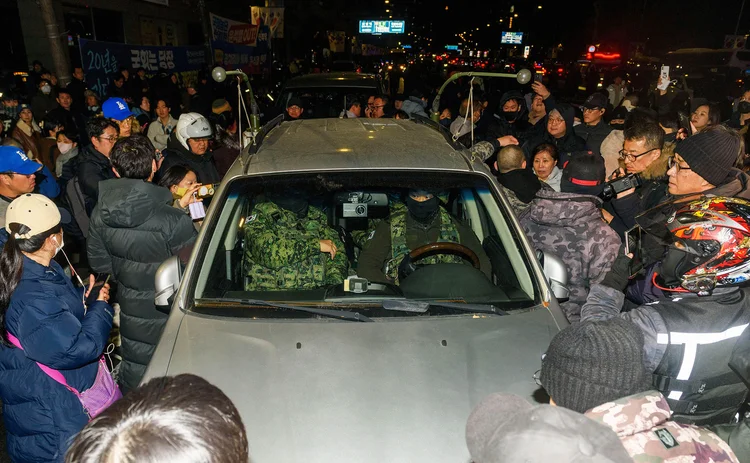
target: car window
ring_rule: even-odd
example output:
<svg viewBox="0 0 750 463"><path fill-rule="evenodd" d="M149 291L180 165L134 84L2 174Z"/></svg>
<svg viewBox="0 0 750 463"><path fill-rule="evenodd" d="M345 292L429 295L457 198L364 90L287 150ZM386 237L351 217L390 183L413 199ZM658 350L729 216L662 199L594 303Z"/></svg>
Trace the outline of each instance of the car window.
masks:
<svg viewBox="0 0 750 463"><path fill-rule="evenodd" d="M304 107L304 118L312 119L334 117L339 117L345 108L348 109L351 103L350 99L353 96L359 101L364 110L368 97L378 93L376 87L371 89L358 87L353 88L345 87L335 87L331 88L323 88L291 89L284 92L280 100L281 110L285 109L287 104L291 98L296 97L302 100Z"/></svg>
<svg viewBox="0 0 750 463"><path fill-rule="evenodd" d="M480 174L462 174L439 172L358 171L260 176L235 179L228 185L224 197L215 199L222 209L209 224L195 264L198 270L193 293L194 300L207 304L228 300L259 300L321 306L346 304L347 308L368 314L386 300L429 301L450 301L493 305L507 311L525 308L538 304L537 293L520 240L520 235L509 220L487 178ZM345 279L367 280L368 291L354 292ZM431 215L421 216L423 204L437 204ZM330 243L336 247L335 257L330 253ZM389 316L407 315L399 311Z"/></svg>

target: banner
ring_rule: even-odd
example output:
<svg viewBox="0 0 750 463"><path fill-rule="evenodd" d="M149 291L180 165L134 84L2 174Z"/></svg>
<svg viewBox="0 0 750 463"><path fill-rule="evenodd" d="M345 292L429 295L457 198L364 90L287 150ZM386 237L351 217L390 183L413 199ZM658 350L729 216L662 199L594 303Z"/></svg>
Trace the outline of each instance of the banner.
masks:
<svg viewBox="0 0 750 463"><path fill-rule="evenodd" d="M207 62L205 49L201 47L167 47L143 46L106 42L95 41L79 38L79 44L83 69L88 86L103 98L107 95L112 76L117 73L120 66L125 66L135 69L144 68L149 76L162 71L179 74L183 80L187 77L196 77L199 69L203 67Z"/></svg>
<svg viewBox="0 0 750 463"><path fill-rule="evenodd" d="M211 13L210 18L212 30L212 40L215 41L252 46L256 46L258 30L258 26L229 19Z"/></svg>
<svg viewBox="0 0 750 463"><path fill-rule="evenodd" d="M345 41L346 39L345 32L341 31L328 31L329 49L334 53L343 53L345 50Z"/></svg>
<svg viewBox="0 0 750 463"><path fill-rule="evenodd" d="M256 46L252 47L244 45L217 41L212 42L212 47L214 51L214 62L228 70L235 69L241 69L248 74L261 74L268 70L268 50L269 31L267 25L259 28L257 37Z"/></svg>
<svg viewBox="0 0 750 463"><path fill-rule="evenodd" d="M270 38L284 38L284 8L277 8L257 7L253 6L251 9L251 23L257 26L268 26L270 31Z"/></svg>
<svg viewBox="0 0 750 463"><path fill-rule="evenodd" d="M176 24L173 22L155 18L145 17L140 17L141 40L141 44L151 46L175 46L179 45L176 32Z"/></svg>

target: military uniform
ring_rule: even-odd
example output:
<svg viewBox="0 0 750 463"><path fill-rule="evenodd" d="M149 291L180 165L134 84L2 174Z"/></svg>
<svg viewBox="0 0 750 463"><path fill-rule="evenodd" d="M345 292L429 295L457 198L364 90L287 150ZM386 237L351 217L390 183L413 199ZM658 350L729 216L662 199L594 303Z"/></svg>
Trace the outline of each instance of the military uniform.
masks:
<svg viewBox="0 0 750 463"><path fill-rule="evenodd" d="M653 463L668 462L703 462L726 463L739 461L727 443L720 439L717 435L705 428L670 421L671 411L666 399L661 393L652 390L619 399L596 407L586 412L585 416L606 425L615 431L625 448L636 463L643 462Z"/></svg>
<svg viewBox="0 0 750 463"><path fill-rule="evenodd" d="M294 212L283 209L273 202L266 202L256 205L245 226L245 266L246 274L245 291L293 289L313 289L332 284L340 284L348 275L348 263L343 244L334 230L327 226L327 218L320 209L310 206L306 217L300 219ZM330 254L320 252L320 240L331 240L339 251L332 261Z"/></svg>
<svg viewBox="0 0 750 463"><path fill-rule="evenodd" d="M398 268L405 255L418 247L435 242L452 242L462 244L476 253L480 260L481 269L489 278L491 269L491 264L479 241L471 229L460 224L442 208L429 225L423 225L415 220L404 210L391 216L390 221L382 221L370 235L359 257L357 272L359 276L372 281L388 282L393 280L398 284ZM441 263L461 263L465 261L456 255L440 254L424 258L419 262L428 264ZM384 266L388 268L384 274Z"/></svg>

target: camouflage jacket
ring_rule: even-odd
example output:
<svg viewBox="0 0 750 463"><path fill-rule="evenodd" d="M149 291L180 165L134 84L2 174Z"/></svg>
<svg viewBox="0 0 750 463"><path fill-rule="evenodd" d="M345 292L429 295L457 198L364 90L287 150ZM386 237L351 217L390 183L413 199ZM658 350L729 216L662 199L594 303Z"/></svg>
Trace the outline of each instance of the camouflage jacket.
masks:
<svg viewBox="0 0 750 463"><path fill-rule="evenodd" d="M722 440L714 433L704 428L670 421L671 412L666 399L661 393L652 390L616 400L596 407L586 412L585 416L608 426L615 431L627 451L636 463L681 463L685 462L706 463L727 463L739 461L727 443Z"/></svg>
<svg viewBox="0 0 750 463"><path fill-rule="evenodd" d="M603 220L599 209L602 203L598 197L557 192L550 189L541 189L527 210L519 216L520 222L532 244L535 248L556 255L564 261L568 272L570 295L570 300L561 305L570 322L574 322L580 320L580 308L586 301L590 286L601 281L610 269L622 242L616 232Z"/></svg>
<svg viewBox="0 0 750 463"><path fill-rule="evenodd" d="M265 202L256 205L245 226L245 247L246 291L284 289L312 289L342 282L348 275L348 264L343 244L334 230L327 226L327 217L318 209L310 205L307 217L300 219L292 212L283 209L271 202ZM339 251L332 261L329 253L320 252L320 240L332 240Z"/></svg>

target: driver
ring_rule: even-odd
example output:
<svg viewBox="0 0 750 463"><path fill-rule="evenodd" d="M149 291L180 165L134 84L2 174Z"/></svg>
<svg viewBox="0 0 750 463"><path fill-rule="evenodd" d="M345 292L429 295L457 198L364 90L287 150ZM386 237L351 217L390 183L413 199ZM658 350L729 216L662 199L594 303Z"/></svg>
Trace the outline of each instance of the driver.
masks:
<svg viewBox="0 0 750 463"><path fill-rule="evenodd" d="M269 290L298 290L319 288L332 284L340 284L348 275L348 262L343 245L335 231L327 225L326 215L320 210L310 205L305 194L293 189L278 189L266 192L266 201L256 205L245 226L245 267L246 275L244 287L246 291Z"/></svg>
<svg viewBox="0 0 750 463"><path fill-rule="evenodd" d="M440 206L438 197L433 191L411 190L406 199L406 210L391 215L390 221L381 222L370 235L359 257L358 275L371 281L399 283L398 278L399 266L406 255L413 250L425 245L436 242L451 242L458 243L472 250L479 257L481 270L489 279L491 270L490 262L479 241L471 229L461 224ZM463 259L459 256L447 254L440 254L421 259L422 263L432 264L441 263L464 263Z"/></svg>

